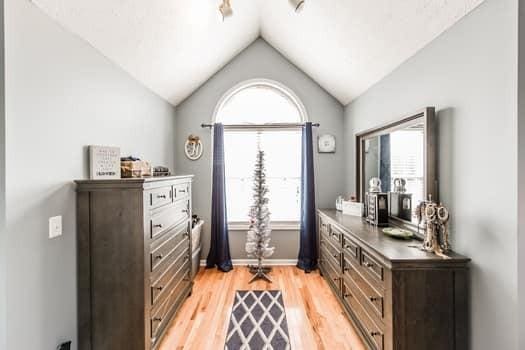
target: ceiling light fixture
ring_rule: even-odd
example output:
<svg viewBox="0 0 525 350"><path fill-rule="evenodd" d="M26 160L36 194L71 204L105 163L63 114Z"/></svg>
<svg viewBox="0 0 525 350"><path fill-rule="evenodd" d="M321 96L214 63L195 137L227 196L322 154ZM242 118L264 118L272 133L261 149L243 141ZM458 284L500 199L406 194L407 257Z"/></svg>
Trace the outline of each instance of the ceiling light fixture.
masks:
<svg viewBox="0 0 525 350"><path fill-rule="evenodd" d="M303 9L305 1L303 0L289 0L290 4L294 7L295 11L295 12L299 12Z"/></svg>
<svg viewBox="0 0 525 350"><path fill-rule="evenodd" d="M220 12L222 16L222 20L224 21L226 17L228 17L232 15L233 13L232 6L231 8L230 0L223 0L223 1L219 6L219 12Z"/></svg>

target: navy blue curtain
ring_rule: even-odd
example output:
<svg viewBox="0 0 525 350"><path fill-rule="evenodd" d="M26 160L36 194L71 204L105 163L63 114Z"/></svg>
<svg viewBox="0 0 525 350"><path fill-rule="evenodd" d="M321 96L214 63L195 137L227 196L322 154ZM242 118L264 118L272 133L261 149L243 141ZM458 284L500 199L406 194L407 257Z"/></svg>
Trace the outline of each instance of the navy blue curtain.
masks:
<svg viewBox="0 0 525 350"><path fill-rule="evenodd" d="M224 126L219 123L214 125L213 148L213 163L212 186L212 202L211 225L211 237L210 248L207 260L206 267L210 268L217 266L219 270L227 272L233 269L232 264L229 245L228 223L226 205L225 177L224 160Z"/></svg>
<svg viewBox="0 0 525 350"><path fill-rule="evenodd" d="M313 160L313 150L312 127L312 123L308 122L303 128L302 133L302 159L301 182L301 212L300 235L300 246L297 267L307 272L309 272L317 268L318 257L317 242L317 229L315 207L314 165Z"/></svg>
<svg viewBox="0 0 525 350"><path fill-rule="evenodd" d="M390 134L380 135L380 174L381 186L382 192L391 192L391 155L390 138Z"/></svg>

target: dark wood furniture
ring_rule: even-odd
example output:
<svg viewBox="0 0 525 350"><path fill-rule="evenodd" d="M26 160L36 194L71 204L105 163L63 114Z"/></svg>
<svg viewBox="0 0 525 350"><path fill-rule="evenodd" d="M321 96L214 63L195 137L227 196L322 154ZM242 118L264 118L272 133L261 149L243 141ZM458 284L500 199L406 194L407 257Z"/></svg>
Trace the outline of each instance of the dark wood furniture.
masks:
<svg viewBox="0 0 525 350"><path fill-rule="evenodd" d="M192 290L191 271L191 176L174 176L170 177L112 180L77 180L77 222L79 330L79 350L145 350L156 349L165 330L176 312Z"/></svg>
<svg viewBox="0 0 525 350"><path fill-rule="evenodd" d="M401 241L385 236L380 228L367 224L362 218L344 215L336 210L318 210L320 265L321 272L337 296L352 322L359 331L368 348L375 350L451 350L468 349L468 258L454 253L449 254L450 259L445 259L418 249L420 241Z"/></svg>

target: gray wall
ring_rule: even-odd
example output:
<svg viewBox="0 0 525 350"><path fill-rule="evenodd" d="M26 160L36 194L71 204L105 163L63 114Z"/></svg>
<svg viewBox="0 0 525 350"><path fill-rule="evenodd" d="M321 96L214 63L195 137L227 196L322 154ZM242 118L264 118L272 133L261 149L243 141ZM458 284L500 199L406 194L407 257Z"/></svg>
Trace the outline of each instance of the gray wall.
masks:
<svg viewBox="0 0 525 350"><path fill-rule="evenodd" d="M6 293L6 276L7 272L6 261L6 255L7 251L6 246L5 215L5 83L4 58L5 54L4 45L4 1L0 0L0 349L6 349L6 338L7 316L6 313L7 302Z"/></svg>
<svg viewBox="0 0 525 350"><path fill-rule="evenodd" d="M310 121L320 122L321 126L315 133L333 133L338 143L337 153L320 155L315 152L317 182L317 203L319 207L333 207L337 196L343 189L344 177L343 118L343 107L323 89L271 47L263 39L258 39L188 98L177 106L176 122L177 126L176 168L178 173L190 173L196 175L195 181L193 210L206 220L204 231L204 258L207 254L209 242L209 227L211 208L211 149L210 130L201 128L199 124L212 122L214 108L223 94L233 86L248 79L263 78L279 81L294 91L305 105ZM298 251L298 231L274 232L272 238L277 250L272 258L285 259L296 259ZM203 157L197 161L189 161L183 153L183 142L190 133L199 135L204 142L205 150ZM232 258L243 259L247 256L244 251L245 231L230 231L230 238Z"/></svg>
<svg viewBox="0 0 525 350"><path fill-rule="evenodd" d="M518 331L520 335L519 343L521 349L525 349L525 0L519 0L519 38L518 43L519 47L518 60L519 71L518 78L518 221L518 285L519 307L519 327Z"/></svg>
<svg viewBox="0 0 525 350"><path fill-rule="evenodd" d="M517 171L516 166L517 152L516 119L517 93L517 0L486 0L483 4L347 107L345 111L345 133L347 144L347 191L354 191L353 143L355 133L402 116L425 106L436 106L438 111L439 129L439 163L440 199L450 208L453 215L451 225L453 246L455 250L471 257L471 322L472 350L517 349L517 217Z"/></svg>
<svg viewBox="0 0 525 350"><path fill-rule="evenodd" d="M123 154L136 154L150 160L155 164L174 165L173 142L174 108L148 91L88 45L53 22L29 1L6 0L6 11L7 200L8 302L8 337L6 349L54 349L60 340L73 339L76 347L76 283L75 194L72 180L88 176L87 155L84 146L91 144L112 145L120 146ZM47 238L48 218L55 215L63 215L63 236L51 240Z"/></svg>

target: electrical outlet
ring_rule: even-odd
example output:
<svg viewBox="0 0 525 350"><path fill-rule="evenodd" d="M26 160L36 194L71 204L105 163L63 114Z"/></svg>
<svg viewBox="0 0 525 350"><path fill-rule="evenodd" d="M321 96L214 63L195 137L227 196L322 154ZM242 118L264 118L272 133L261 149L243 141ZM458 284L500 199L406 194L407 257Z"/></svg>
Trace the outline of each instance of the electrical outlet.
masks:
<svg viewBox="0 0 525 350"><path fill-rule="evenodd" d="M49 237L50 239L62 235L62 216L56 216L54 217L50 217L49 220Z"/></svg>

